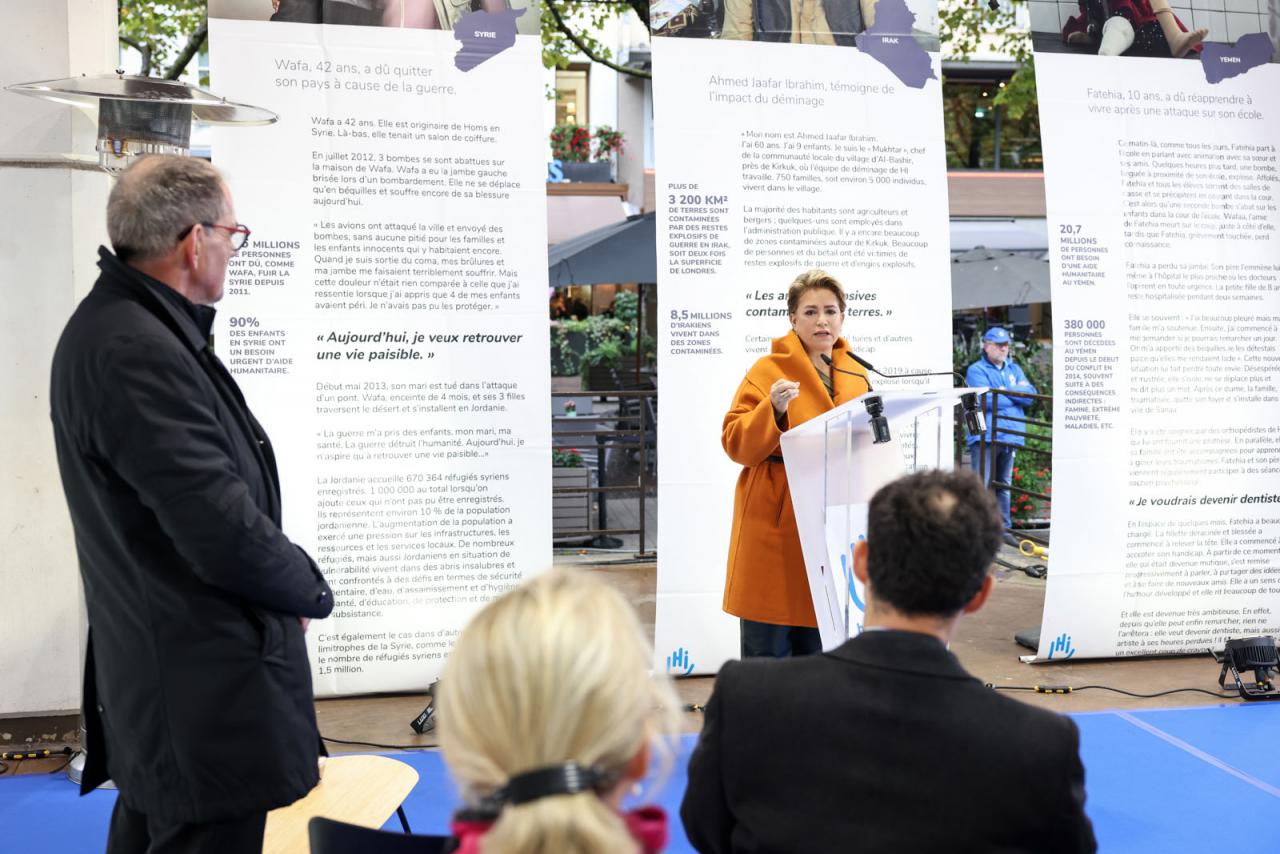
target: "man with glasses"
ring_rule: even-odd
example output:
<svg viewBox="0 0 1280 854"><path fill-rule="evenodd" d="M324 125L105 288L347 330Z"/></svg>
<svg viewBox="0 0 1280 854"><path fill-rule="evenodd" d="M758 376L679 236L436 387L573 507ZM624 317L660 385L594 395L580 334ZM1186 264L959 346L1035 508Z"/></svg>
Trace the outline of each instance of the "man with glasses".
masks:
<svg viewBox="0 0 1280 854"><path fill-rule="evenodd" d="M1004 327L990 327L983 337L983 356L967 368L965 380L969 387L991 387L985 414L987 421L987 442L993 441L992 408L993 404L1000 420L1016 433L999 432L998 441L1018 446L1025 445L1025 438L1017 433L1027 432L1027 425L1011 419L1024 418L1033 401L1024 398L994 393L995 388L1036 395L1037 391L1020 367L1009 357L1012 338ZM1016 451L1014 447L998 446L994 449L994 466L990 453L981 453L981 459L971 461L973 465L989 484L992 480L1009 485L1012 481ZM1008 543L1016 543L1016 538L1008 531L1012 526L1010 492L1006 489L995 489ZM971 435L967 439L971 453L979 453L978 442L983 437Z"/></svg>
<svg viewBox="0 0 1280 854"><path fill-rule="evenodd" d="M88 752L82 792L113 778L120 791L111 821L109 852L260 852L267 811L302 797L317 783L318 736L304 633L309 619L326 617L334 607L331 591L313 561L282 533L279 481L272 446L232 378L208 344L230 257L248 241L249 229L237 223L230 193L218 170L200 159L156 156L139 160L121 175L108 200L107 222L114 253L100 248L100 277L67 323L53 358L51 409L60 471L74 529L89 621L83 700Z"/></svg>

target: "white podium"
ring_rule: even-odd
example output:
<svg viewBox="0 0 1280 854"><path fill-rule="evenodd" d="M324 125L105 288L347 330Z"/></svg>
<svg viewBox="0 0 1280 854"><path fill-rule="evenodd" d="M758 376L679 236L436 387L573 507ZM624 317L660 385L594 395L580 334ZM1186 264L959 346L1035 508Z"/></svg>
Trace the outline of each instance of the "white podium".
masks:
<svg viewBox="0 0 1280 854"><path fill-rule="evenodd" d="M865 536L868 503L877 489L908 471L952 466L953 411L962 395L986 391L978 387L916 391L872 391L782 434L781 445L811 593L824 650L834 648L862 630L863 592L852 571L853 546ZM894 440L875 445L866 400L879 397ZM898 432L909 433L915 440L908 451L897 440Z"/></svg>

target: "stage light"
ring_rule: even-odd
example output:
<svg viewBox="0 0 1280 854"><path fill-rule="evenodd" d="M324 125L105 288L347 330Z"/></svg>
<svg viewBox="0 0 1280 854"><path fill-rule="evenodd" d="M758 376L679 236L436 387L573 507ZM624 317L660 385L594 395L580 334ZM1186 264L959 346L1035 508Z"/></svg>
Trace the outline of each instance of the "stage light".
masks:
<svg viewBox="0 0 1280 854"><path fill-rule="evenodd" d="M1241 698L1245 700L1263 700L1280 699L1280 694L1272 679L1272 674L1280 668L1275 637L1268 636L1228 639L1221 654L1215 653L1215 658L1223 664L1218 683L1225 690L1227 674L1231 674ZM1253 683L1241 679L1241 671L1253 671Z"/></svg>

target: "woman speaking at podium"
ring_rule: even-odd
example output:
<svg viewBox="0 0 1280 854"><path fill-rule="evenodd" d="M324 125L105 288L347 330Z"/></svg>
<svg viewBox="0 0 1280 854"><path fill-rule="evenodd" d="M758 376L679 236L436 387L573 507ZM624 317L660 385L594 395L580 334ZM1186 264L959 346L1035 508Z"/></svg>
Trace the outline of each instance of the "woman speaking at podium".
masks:
<svg viewBox="0 0 1280 854"><path fill-rule="evenodd" d="M845 311L845 295L837 280L821 270L810 270L793 281L788 292L789 333L773 340L770 354L760 358L748 371L723 422L722 445L730 458L744 467L737 480L723 609L741 620L741 657L783 657L819 653L821 645L779 442L782 433L870 390L864 379L838 369L857 369L846 353L849 345L840 337ZM833 371L824 359L833 359L837 370Z"/></svg>

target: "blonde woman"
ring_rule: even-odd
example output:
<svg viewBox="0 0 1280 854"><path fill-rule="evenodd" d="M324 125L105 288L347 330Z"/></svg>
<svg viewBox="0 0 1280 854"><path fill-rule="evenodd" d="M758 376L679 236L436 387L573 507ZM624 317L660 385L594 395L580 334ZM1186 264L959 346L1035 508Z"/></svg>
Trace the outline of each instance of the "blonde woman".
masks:
<svg viewBox="0 0 1280 854"><path fill-rule="evenodd" d="M647 775L651 745L666 749L663 737L675 731L676 701L666 677L650 675L651 650L632 608L612 589L580 571L554 570L525 583L485 607L462 632L444 670L438 711L442 753L462 792L467 808L456 815L452 828L462 854L596 854L600 852L656 852L666 846L667 816L658 806L622 812L622 797Z"/></svg>

